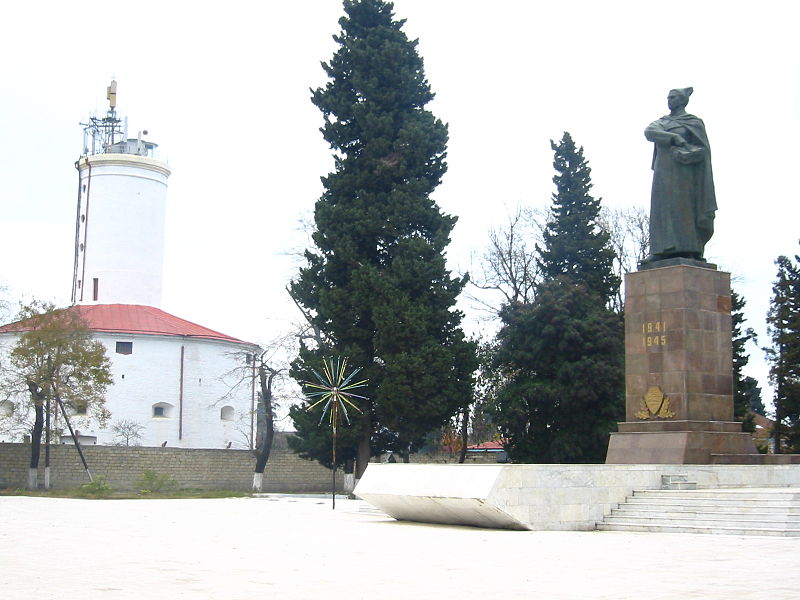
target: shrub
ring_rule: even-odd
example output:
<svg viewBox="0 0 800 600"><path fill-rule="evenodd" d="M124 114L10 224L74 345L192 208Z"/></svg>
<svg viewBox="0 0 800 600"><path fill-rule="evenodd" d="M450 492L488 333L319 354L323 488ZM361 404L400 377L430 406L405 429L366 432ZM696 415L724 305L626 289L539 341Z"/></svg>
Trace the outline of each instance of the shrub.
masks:
<svg viewBox="0 0 800 600"><path fill-rule="evenodd" d="M142 475L137 481L137 486L140 490L140 494L145 494L175 491L178 487L177 481L170 475L165 473L159 473L149 469L144 471Z"/></svg>
<svg viewBox="0 0 800 600"><path fill-rule="evenodd" d="M109 496L113 491L112 487L105 481L105 477L99 474L92 482L82 485L80 489L81 494L91 497L98 498L103 498Z"/></svg>

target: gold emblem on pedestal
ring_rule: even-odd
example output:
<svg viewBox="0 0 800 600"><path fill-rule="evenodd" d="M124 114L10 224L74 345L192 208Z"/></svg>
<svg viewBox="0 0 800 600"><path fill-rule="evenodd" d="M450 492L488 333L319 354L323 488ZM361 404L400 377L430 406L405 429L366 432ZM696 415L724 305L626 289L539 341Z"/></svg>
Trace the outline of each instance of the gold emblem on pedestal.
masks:
<svg viewBox="0 0 800 600"><path fill-rule="evenodd" d="M675 413L669 410L670 400L663 393L659 386L650 386L644 395L641 404L641 410L634 415L640 419L666 418L670 418L674 417Z"/></svg>

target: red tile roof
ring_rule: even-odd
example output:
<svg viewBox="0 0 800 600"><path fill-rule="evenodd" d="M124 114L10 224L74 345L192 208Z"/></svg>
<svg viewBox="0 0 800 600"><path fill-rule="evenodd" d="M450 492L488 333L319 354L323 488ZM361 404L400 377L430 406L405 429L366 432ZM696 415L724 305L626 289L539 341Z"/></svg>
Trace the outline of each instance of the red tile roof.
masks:
<svg viewBox="0 0 800 600"><path fill-rule="evenodd" d="M478 444L466 446L468 450L503 450L504 448L502 441L489 441Z"/></svg>
<svg viewBox="0 0 800 600"><path fill-rule="evenodd" d="M154 307L138 305L114 304L99 304L97 305L75 305L69 310L77 310L91 330L99 332L190 337L226 341L237 343L247 343L238 339L179 318ZM25 321L0 326L0 332L26 331Z"/></svg>

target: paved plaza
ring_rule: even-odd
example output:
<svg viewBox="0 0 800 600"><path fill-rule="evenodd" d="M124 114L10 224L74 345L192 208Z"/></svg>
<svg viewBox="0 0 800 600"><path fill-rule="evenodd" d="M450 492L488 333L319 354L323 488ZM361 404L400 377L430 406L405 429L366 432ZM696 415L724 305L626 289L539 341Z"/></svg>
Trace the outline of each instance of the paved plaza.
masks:
<svg viewBox="0 0 800 600"><path fill-rule="evenodd" d="M229 600L266 598L393 599L478 599L503 598L581 599L766 598L777 600L800 597L800 538L785 538L633 533L503 531L397 522L374 512L363 501L339 500L333 512L328 498L262 498L167 500L90 500L0 496L0 597L4 600L73 598L90 599L202 599Z"/></svg>

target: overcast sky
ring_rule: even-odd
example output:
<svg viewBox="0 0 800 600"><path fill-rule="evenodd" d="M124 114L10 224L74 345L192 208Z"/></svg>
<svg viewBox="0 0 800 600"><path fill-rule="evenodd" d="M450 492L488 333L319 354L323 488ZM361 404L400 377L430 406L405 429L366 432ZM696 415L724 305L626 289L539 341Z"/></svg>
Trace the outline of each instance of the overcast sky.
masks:
<svg viewBox="0 0 800 600"><path fill-rule="evenodd" d="M296 254L308 242L299 224L309 218L322 189L319 178L333 168L330 152L320 135L321 113L309 102L309 89L326 83L320 63L331 58L342 9L338 0L283 2L144 2L16 2L5 7L0 45L0 182L0 280L12 301L33 296L68 304L71 284L77 179L74 166L82 147L81 121L106 110L105 89L113 75L118 81L118 114L128 117L130 134L145 128L172 169L168 194L164 310L248 341L264 342L286 328L298 316L284 289L299 265ZM548 206L553 189L551 141L569 130L591 164L595 194L611 207L649 206L652 146L643 137L644 126L666 113L666 94L671 87L695 87L688 110L705 120L711 144L718 204L717 233L707 247L706 258L734 274L734 288L746 296L748 325L763 333L777 256L799 251L797 166L800 162L800 52L797 2L577 2L396 0L395 15L407 19L406 34L417 39L436 100L428 107L449 126L448 172L434 196L444 211L460 217L447 255L454 272L474 270L490 227L501 225L514 206ZM754 347L750 373L766 385L767 367ZM481 328L467 302L469 331Z"/></svg>

